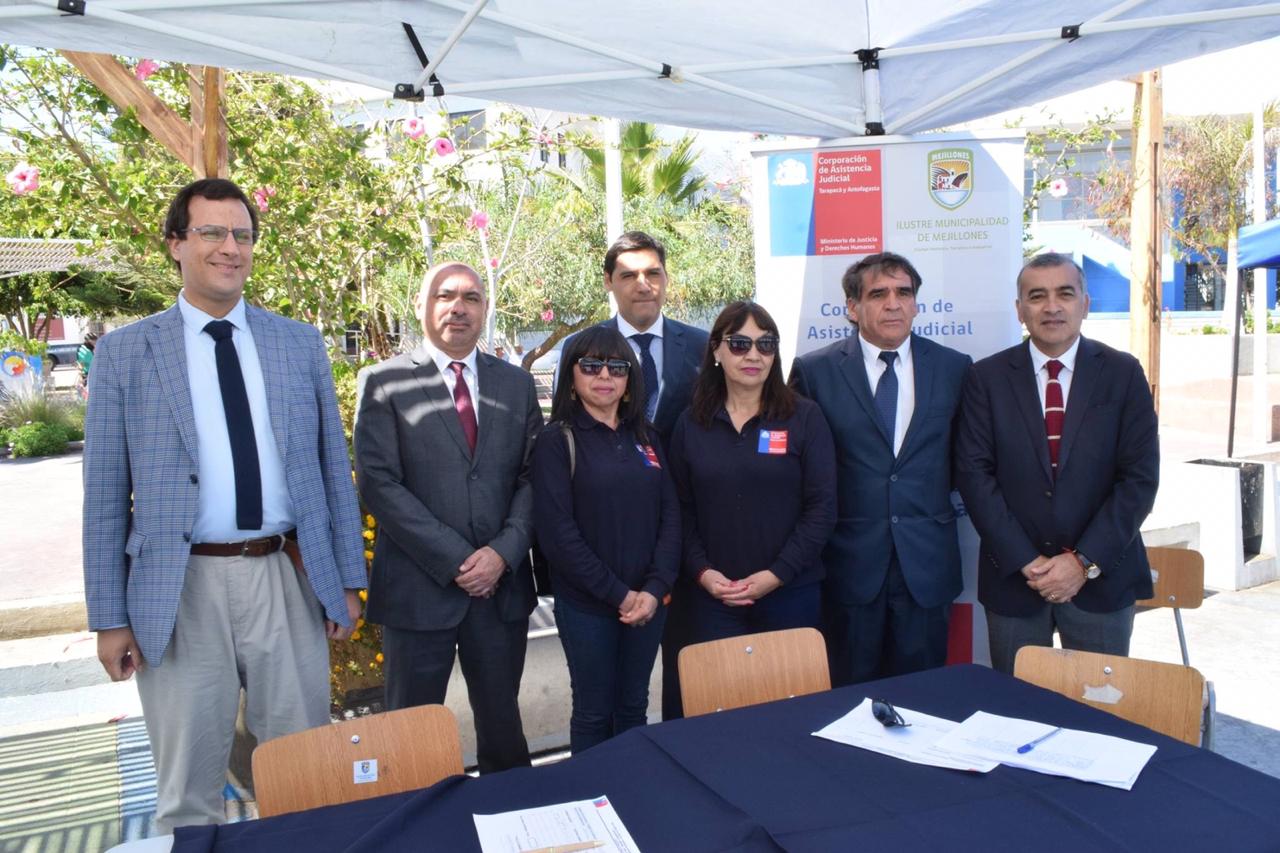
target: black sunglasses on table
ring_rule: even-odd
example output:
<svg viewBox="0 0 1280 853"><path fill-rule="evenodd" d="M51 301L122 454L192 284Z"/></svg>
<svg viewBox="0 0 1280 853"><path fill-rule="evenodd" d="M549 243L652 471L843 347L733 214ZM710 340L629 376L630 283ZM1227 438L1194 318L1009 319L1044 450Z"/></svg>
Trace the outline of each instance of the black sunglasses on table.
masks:
<svg viewBox="0 0 1280 853"><path fill-rule="evenodd" d="M628 375L630 366L629 362L623 359L613 359L603 360L592 357L581 357L576 363L579 370L586 376L597 376L606 366L610 376L620 378Z"/></svg>
<svg viewBox="0 0 1280 853"><path fill-rule="evenodd" d="M909 723L905 722L901 715L893 705L886 700L873 698L871 710L874 718L886 728L901 727L909 727Z"/></svg>
<svg viewBox="0 0 1280 853"><path fill-rule="evenodd" d="M722 339L732 354L742 356L750 352L753 344L761 355L769 356L776 353L779 341L778 337L773 335L764 335L754 340L746 335L734 334Z"/></svg>

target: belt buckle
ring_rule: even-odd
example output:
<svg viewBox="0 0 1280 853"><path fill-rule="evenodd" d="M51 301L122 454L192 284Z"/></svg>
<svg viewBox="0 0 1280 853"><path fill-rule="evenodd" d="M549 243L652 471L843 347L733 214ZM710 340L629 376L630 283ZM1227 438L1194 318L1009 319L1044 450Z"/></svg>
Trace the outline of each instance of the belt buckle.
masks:
<svg viewBox="0 0 1280 853"><path fill-rule="evenodd" d="M248 555L248 551L250 546L254 540L247 539L242 541L241 546L240 557L243 558Z"/></svg>
<svg viewBox="0 0 1280 853"><path fill-rule="evenodd" d="M275 547L271 553L279 553L284 551L287 538L283 532L274 535L272 538L279 538L279 544Z"/></svg>

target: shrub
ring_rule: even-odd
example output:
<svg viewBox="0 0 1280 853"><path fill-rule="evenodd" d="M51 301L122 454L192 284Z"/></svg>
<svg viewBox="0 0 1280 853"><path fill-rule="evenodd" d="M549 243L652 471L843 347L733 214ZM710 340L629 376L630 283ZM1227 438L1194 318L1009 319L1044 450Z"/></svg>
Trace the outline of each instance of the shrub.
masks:
<svg viewBox="0 0 1280 853"><path fill-rule="evenodd" d="M11 429L7 427L0 427L0 447L7 448L12 442L12 438Z"/></svg>
<svg viewBox="0 0 1280 853"><path fill-rule="evenodd" d="M33 457L59 455L65 452L68 439L66 429L59 424L39 423L28 423L11 430L13 453L13 457Z"/></svg>

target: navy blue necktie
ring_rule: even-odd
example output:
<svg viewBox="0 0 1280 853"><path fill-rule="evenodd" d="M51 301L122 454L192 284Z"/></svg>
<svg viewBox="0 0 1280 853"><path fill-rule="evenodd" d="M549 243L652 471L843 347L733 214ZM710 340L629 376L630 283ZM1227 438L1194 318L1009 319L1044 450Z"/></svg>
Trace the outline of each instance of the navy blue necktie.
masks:
<svg viewBox="0 0 1280 853"><path fill-rule="evenodd" d="M646 420L654 421L658 404L659 380L655 362L651 353L650 348L655 336L651 333L639 333L631 336L632 340L636 341L640 348L641 354L641 364L646 396Z"/></svg>
<svg viewBox="0 0 1280 853"><path fill-rule="evenodd" d="M216 320L208 323L203 330L215 340L215 355L221 393L233 460L236 500L236 525L241 530L261 530L263 523L263 513L261 477L253 423L245 384L236 348L232 339L233 324L226 320Z"/></svg>
<svg viewBox="0 0 1280 853"><path fill-rule="evenodd" d="M886 367L877 384L874 395L874 401L876 409L887 431L891 447L894 443L896 414L898 395L898 382L894 368L894 364L899 354L895 351L882 351L879 356L880 360L885 361Z"/></svg>

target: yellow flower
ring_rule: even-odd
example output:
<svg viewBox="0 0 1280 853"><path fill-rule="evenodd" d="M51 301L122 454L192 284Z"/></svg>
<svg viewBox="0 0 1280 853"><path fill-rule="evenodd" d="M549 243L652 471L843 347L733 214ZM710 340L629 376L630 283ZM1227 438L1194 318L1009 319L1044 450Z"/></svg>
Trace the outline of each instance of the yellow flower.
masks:
<svg viewBox="0 0 1280 853"><path fill-rule="evenodd" d="M363 602L367 601L367 590L361 589L358 593L359 599Z"/></svg>
<svg viewBox="0 0 1280 853"><path fill-rule="evenodd" d="M365 540L371 541L374 539L375 535L373 530L366 530L361 534Z"/></svg>
<svg viewBox="0 0 1280 853"><path fill-rule="evenodd" d="M371 515L366 515L365 520L366 527L371 529L376 528L377 524L375 518Z"/></svg>
<svg viewBox="0 0 1280 853"><path fill-rule="evenodd" d="M376 662L380 664L384 662L384 655L381 653L377 653L375 657Z"/></svg>
<svg viewBox="0 0 1280 853"><path fill-rule="evenodd" d="M350 639L354 641L361 639L361 632L357 630L350 635Z"/></svg>
<svg viewBox="0 0 1280 853"><path fill-rule="evenodd" d="M363 627L366 621L362 618L358 618L356 622L356 628L358 629Z"/></svg>
<svg viewBox="0 0 1280 853"><path fill-rule="evenodd" d="M371 561L374 557L374 552L369 550L364 550L364 557L367 561Z"/></svg>

